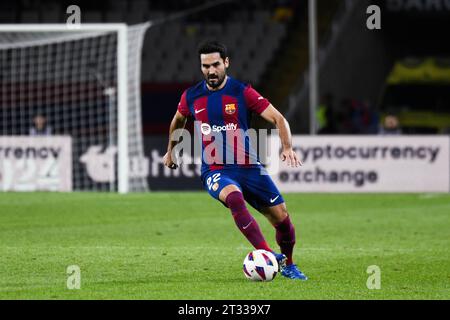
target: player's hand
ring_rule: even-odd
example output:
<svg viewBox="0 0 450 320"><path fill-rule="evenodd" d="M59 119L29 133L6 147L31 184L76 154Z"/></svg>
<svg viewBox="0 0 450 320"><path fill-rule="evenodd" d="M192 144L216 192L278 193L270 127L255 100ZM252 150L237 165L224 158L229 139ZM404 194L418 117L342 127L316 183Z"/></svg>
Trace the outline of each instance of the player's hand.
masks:
<svg viewBox="0 0 450 320"><path fill-rule="evenodd" d="M292 148L287 148L289 149L284 149L281 154L281 159L282 161L286 161L288 166L293 167L293 168L296 167L302 166L303 164L295 152Z"/></svg>
<svg viewBox="0 0 450 320"><path fill-rule="evenodd" d="M172 157L171 152L167 152L163 157L164 165L173 170L177 169L178 167L178 166L172 159Z"/></svg>

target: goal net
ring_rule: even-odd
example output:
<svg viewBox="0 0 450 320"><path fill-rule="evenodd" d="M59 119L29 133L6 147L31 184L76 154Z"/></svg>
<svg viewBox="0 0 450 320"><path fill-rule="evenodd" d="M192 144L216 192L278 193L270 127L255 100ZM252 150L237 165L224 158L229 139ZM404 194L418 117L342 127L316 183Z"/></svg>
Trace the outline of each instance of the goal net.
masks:
<svg viewBox="0 0 450 320"><path fill-rule="evenodd" d="M16 190L13 181L20 185L24 180L19 171L27 171L30 178L36 179L36 175L60 175L70 169L70 190L117 191L124 193L131 191L147 191L147 185L141 120L140 77L142 43L148 24L129 26L122 24L82 24L79 29L70 29L65 25L0 25L0 135L1 141L22 141L22 148L5 143L0 144L0 187L4 190ZM30 145L46 139L48 145L59 137L69 137L71 154L68 167L58 163L54 166L49 165L47 170L30 171L32 156L36 157L36 151L31 151ZM22 188L28 190L47 190L36 182L34 187ZM10 159L15 156L24 160L16 159L12 166Z"/></svg>

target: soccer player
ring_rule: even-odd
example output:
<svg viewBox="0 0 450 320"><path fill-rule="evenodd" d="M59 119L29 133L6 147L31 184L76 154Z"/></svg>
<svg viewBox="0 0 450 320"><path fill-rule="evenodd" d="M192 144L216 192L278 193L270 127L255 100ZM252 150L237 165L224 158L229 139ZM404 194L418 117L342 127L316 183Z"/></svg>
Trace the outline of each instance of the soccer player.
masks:
<svg viewBox="0 0 450 320"><path fill-rule="evenodd" d="M201 178L204 187L212 197L220 201L230 209L237 226L255 249L263 249L274 253L280 266L281 274L290 279L308 280L293 261L293 250L296 240L294 227L291 221L283 198L250 146L248 140L240 140L239 135L236 144L234 132L249 129L251 113L255 113L276 126L279 131L282 147L281 160L286 161L289 166L296 167L302 165L291 145L291 133L288 123L279 111L249 85L241 82L227 75L227 69L230 63L225 45L215 41L207 41L199 46L201 69L205 79L182 94L178 109L170 125L168 149L164 159L164 165L175 170L178 166L172 154L173 149L178 142L171 138L175 130L184 128L188 117L193 116L201 132L203 148ZM280 254L274 252L267 243L256 221L246 208L246 202L265 216L276 230L276 240L281 250ZM218 145L211 153L206 152L212 142ZM220 146L218 136L223 137L224 145ZM229 155L230 149L233 154L231 164ZM227 161L223 160L227 153ZM214 133L215 139L210 138Z"/></svg>

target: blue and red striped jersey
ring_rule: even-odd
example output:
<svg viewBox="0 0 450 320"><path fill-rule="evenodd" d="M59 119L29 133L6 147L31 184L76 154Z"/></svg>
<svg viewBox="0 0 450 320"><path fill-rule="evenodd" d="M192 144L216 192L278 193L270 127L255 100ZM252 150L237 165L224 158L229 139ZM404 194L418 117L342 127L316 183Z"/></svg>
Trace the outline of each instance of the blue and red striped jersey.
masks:
<svg viewBox="0 0 450 320"><path fill-rule="evenodd" d="M245 134L250 127L251 113L261 114L271 103L249 85L228 76L225 86L220 90L212 91L208 89L205 80L189 88L183 93L178 106L178 111L186 117L191 116L195 119L195 129L202 141L202 176L207 172L227 167L258 166L259 162L258 156L251 145L249 135Z"/></svg>

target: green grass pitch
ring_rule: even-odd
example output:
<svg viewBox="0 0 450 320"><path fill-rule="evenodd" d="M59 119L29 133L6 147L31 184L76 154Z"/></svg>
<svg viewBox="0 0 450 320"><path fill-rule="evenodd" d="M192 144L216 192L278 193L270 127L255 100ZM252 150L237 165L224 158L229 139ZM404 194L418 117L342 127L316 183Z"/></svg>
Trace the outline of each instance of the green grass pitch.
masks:
<svg viewBox="0 0 450 320"><path fill-rule="evenodd" d="M235 226L228 210L204 192L181 193L154 193L125 195L93 193L58 194L54 193L0 193L0 299L450 299L450 195L418 194L286 194L285 198L298 235L295 259L310 279L306 282L287 280L278 275L273 282L259 283L247 281L242 272L242 261L251 248ZM381 289L369 290L366 285L368 277L367 267L375 264L381 269ZM81 273L81 290L67 289L68 265L79 265ZM252 209L269 243L276 249L274 230L264 218Z"/></svg>

